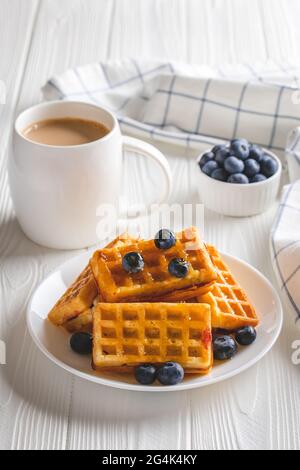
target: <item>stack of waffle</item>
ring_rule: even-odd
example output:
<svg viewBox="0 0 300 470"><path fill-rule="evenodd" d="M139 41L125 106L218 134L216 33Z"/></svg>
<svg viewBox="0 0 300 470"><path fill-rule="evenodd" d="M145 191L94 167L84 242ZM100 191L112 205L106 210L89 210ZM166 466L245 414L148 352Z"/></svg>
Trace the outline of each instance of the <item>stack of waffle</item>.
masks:
<svg viewBox="0 0 300 470"><path fill-rule="evenodd" d="M179 362L187 373L208 374L213 365L212 338L213 329L232 330L245 326L257 326L258 318L254 308L215 248L211 246L206 247L195 228L190 228L176 235L176 244L167 250L158 249L154 241L136 240L126 235L119 238L105 248L95 252L88 266L50 312L49 319L53 324L65 327L69 332L88 331L93 332L93 367L97 370L131 371L133 367L143 363L152 363L159 364L170 361ZM123 268L123 260L125 255L133 252L138 253L143 257L144 267L141 272L130 274ZM168 268L170 261L176 258L184 259L190 268L184 278L173 277Z"/></svg>

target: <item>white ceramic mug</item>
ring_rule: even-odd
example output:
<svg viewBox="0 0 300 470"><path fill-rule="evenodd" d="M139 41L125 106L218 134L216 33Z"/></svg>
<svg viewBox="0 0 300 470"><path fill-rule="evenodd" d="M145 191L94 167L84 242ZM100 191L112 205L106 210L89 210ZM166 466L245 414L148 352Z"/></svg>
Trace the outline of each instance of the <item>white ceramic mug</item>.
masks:
<svg viewBox="0 0 300 470"><path fill-rule="evenodd" d="M97 243L97 210L101 204L118 206L120 197L122 174L123 151L127 149L150 158L159 164L165 176L165 185L155 204L167 202L171 189L171 174L169 165L165 157L155 147L136 139L122 136L117 119L108 111L95 105L79 102L57 101L37 105L25 111L17 118L14 131L13 150L9 160L9 179L11 192L16 214L22 229L29 238L40 245L58 249L77 249L91 246ZM75 146L51 146L32 142L22 134L24 129L32 123L47 119L64 117L76 117L100 122L110 130L109 134L99 140L87 144Z"/></svg>

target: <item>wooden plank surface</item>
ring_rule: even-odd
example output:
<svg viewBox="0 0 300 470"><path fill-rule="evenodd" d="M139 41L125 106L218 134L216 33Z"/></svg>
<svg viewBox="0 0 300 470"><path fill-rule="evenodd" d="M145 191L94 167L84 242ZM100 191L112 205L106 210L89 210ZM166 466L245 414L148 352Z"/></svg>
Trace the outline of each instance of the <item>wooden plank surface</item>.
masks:
<svg viewBox="0 0 300 470"><path fill-rule="evenodd" d="M298 337L288 314L280 341L267 357L249 371L225 383L205 389L163 396L143 395L107 389L72 378L53 365L36 350L26 331L25 322L26 303L37 285L53 268L77 253L53 251L38 247L23 236L14 217L7 184L6 161L13 118L16 113L41 99L40 88L49 77L70 67L94 61L127 57L162 58L215 65L226 63L264 61L270 58L279 61L298 56L300 37L298 25L300 5L298 0L25 0L0 0L0 42L1 46L0 79L6 82L8 103L0 108L0 263L0 339L5 339L8 349L8 364L0 367L0 448L27 449L210 449L300 448L299 370L291 364L291 342ZM206 213L206 238L221 248L248 261L274 281L268 250L268 237L275 208L262 216L249 219L229 219L210 213ZM182 155L173 155L170 160L176 183L171 200L181 202L195 201L197 185L191 160ZM139 199L145 193L140 181L147 181L147 174L141 165L132 161L130 165L126 162L125 175L133 181L132 194Z"/></svg>

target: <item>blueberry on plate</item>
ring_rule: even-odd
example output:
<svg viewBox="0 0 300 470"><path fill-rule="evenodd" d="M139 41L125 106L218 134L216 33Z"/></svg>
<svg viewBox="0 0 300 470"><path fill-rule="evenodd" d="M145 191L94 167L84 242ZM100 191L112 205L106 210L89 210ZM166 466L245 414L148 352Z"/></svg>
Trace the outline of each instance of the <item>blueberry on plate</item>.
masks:
<svg viewBox="0 0 300 470"><path fill-rule="evenodd" d="M215 170L214 170L211 175L211 178L221 181L226 182L227 180L229 175L228 174L224 169L220 168Z"/></svg>
<svg viewBox="0 0 300 470"><path fill-rule="evenodd" d="M267 180L266 176L265 176L260 173L257 174L253 177L250 179L250 183L256 183L260 182L265 181Z"/></svg>
<svg viewBox="0 0 300 470"><path fill-rule="evenodd" d="M92 353L92 336L90 333L84 332L78 332L73 334L70 340L70 345L72 350L76 353L82 355L88 355Z"/></svg>
<svg viewBox="0 0 300 470"><path fill-rule="evenodd" d="M244 169L244 162L236 157L234 156L230 156L225 160L224 165L225 170L230 174L241 173L243 173Z"/></svg>
<svg viewBox="0 0 300 470"><path fill-rule="evenodd" d="M204 173L209 176L211 176L212 172L217 169L219 168L218 163L216 161L212 160L208 162L202 167L203 174Z"/></svg>
<svg viewBox="0 0 300 470"><path fill-rule="evenodd" d="M171 275L176 277L178 278L182 278L186 277L189 271L190 266L188 262L183 259L179 258L174 258L174 259L170 261L168 269Z"/></svg>
<svg viewBox="0 0 300 470"><path fill-rule="evenodd" d="M204 165L210 161L214 160L215 156L213 152L208 152L204 154L199 162L199 165L201 169L202 169Z"/></svg>
<svg viewBox="0 0 300 470"><path fill-rule="evenodd" d="M250 158L246 160L245 159L244 166L245 164L244 173L248 178L252 178L253 177L260 172L260 164L255 160Z"/></svg>
<svg viewBox="0 0 300 470"><path fill-rule="evenodd" d="M263 157L263 159L261 163L261 173L268 178L269 178L275 174L278 170L278 164L273 158L266 155L266 156Z"/></svg>
<svg viewBox="0 0 300 470"><path fill-rule="evenodd" d="M234 174L230 175L227 181L228 183L235 184L249 184L249 180L247 176L242 173L236 173L238 174Z"/></svg>
<svg viewBox="0 0 300 470"><path fill-rule="evenodd" d="M260 147L256 145L250 145L250 153L249 158L256 160L259 164L260 163L263 157L264 153L263 149Z"/></svg>
<svg viewBox="0 0 300 470"><path fill-rule="evenodd" d="M231 155L230 152L229 148L225 146L221 147L215 152L215 160L221 167L223 166L226 159L227 158Z"/></svg>
<svg viewBox="0 0 300 470"><path fill-rule="evenodd" d="M213 339L214 339L220 336L227 336L234 332L234 330L230 330L221 328L214 328L213 331Z"/></svg>
<svg viewBox="0 0 300 470"><path fill-rule="evenodd" d="M158 249L165 250L172 248L176 243L176 239L175 235L171 230L167 229L162 229L156 234L155 239L155 244Z"/></svg>
<svg viewBox="0 0 300 470"><path fill-rule="evenodd" d="M184 370L180 364L173 362L167 362L158 369L156 374L157 378L162 385L175 385L183 381L184 375Z"/></svg>
<svg viewBox="0 0 300 470"><path fill-rule="evenodd" d="M134 372L137 382L143 385L149 385L153 384L156 379L156 368L151 364L142 364L135 368Z"/></svg>
<svg viewBox="0 0 300 470"><path fill-rule="evenodd" d="M231 336L225 336L219 336L214 339L213 343L214 359L223 361L224 360L228 360L235 356L237 352L237 345L235 341Z"/></svg>
<svg viewBox="0 0 300 470"><path fill-rule="evenodd" d="M249 158L250 150L248 141L245 139L236 139L232 140L230 145L231 153L236 157L242 160L247 160L245 159Z"/></svg>
<svg viewBox="0 0 300 470"><path fill-rule="evenodd" d="M250 327L252 326L248 326L238 330L235 335L235 336L237 343L243 346L247 346L251 345L256 339L257 337L257 333L255 329L256 328Z"/></svg>
<svg viewBox="0 0 300 470"><path fill-rule="evenodd" d="M122 264L125 271L131 274L137 273L141 272L144 268L144 260L141 254L140 254L136 252L131 252L129 253L128 253L123 257Z"/></svg>

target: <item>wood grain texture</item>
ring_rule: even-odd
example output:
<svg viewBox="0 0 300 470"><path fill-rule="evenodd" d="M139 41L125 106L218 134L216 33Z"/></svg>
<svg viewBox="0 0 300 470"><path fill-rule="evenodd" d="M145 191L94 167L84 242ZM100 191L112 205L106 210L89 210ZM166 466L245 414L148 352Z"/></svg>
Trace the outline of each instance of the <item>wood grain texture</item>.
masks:
<svg viewBox="0 0 300 470"><path fill-rule="evenodd" d="M25 320L26 303L37 285L51 270L76 253L51 251L34 245L21 232L13 214L7 182L6 161L13 118L16 113L41 99L40 88L49 77L70 67L94 61L127 57L171 59L219 66L226 63L265 61L270 58L279 61L297 56L300 42L298 23L300 4L297 0L27 0L0 0L0 42L1 46L0 79L5 81L8 93L7 104L0 109L0 264L0 338L6 340L8 351L8 365L0 367L0 448L9 449L261 449L300 449L300 385L299 368L291 365L291 343L298 337L287 311L283 333L277 345L267 357L249 371L225 383L205 389L174 394L170 397L111 390L73 378L53 365L36 350L26 331ZM249 219L232 219L206 212L206 238L220 248L244 259L259 269L274 282L268 247L269 232L276 206L264 215ZM171 200L180 203L197 201L197 182L192 159L168 148L169 158L176 183ZM151 179L146 165L132 157L125 160L124 185L132 201L151 196L151 185L158 186L156 172Z"/></svg>

